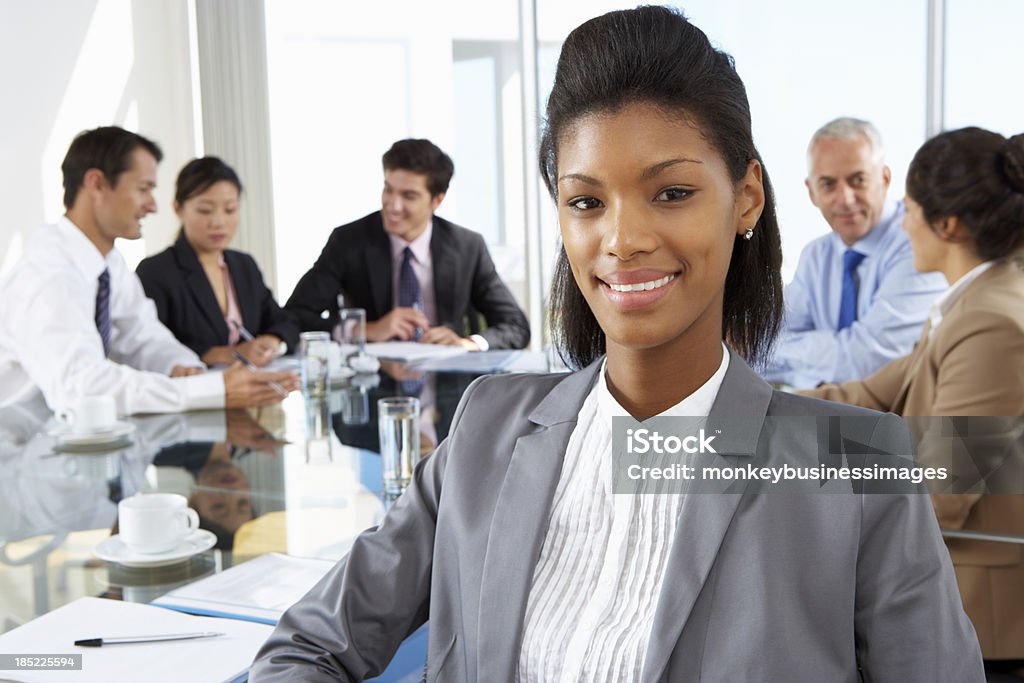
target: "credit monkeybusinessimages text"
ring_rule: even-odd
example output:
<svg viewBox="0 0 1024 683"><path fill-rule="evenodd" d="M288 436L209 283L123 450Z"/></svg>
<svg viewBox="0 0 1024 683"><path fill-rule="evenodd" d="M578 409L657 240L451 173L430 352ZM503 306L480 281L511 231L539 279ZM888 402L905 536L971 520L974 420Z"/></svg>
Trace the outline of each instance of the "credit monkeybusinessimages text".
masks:
<svg viewBox="0 0 1024 683"><path fill-rule="evenodd" d="M948 478L947 468L897 467L874 465L862 467L794 466L786 464L781 466L756 466L748 462L746 465L728 466L710 466L696 467L691 465L673 464L661 468L634 464L627 467L627 476L634 480L679 480L730 481L738 480L761 481L776 484L785 481L829 481L833 480L860 481L904 481L919 484L927 480L944 480Z"/></svg>

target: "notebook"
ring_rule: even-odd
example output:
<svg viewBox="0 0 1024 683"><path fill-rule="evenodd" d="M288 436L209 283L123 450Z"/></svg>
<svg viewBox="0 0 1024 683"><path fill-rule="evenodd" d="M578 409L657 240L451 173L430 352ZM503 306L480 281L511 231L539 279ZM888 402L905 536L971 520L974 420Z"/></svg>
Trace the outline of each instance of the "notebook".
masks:
<svg viewBox="0 0 1024 683"><path fill-rule="evenodd" d="M273 630L271 626L245 621L194 616L154 606L92 597L84 597L56 609L0 636L0 654L55 655L81 654L82 670L9 670L0 672L0 677L24 683L110 683L136 681L151 683L230 683L247 680L249 667L260 647ZM147 643L108 645L96 648L75 647L73 641L90 638L202 632L223 632L221 637Z"/></svg>
<svg viewBox="0 0 1024 683"><path fill-rule="evenodd" d="M274 553L270 553L178 588L154 600L152 604L195 614L248 620L275 625L283 613L306 593L335 565L335 561L307 558L300 558Z"/></svg>

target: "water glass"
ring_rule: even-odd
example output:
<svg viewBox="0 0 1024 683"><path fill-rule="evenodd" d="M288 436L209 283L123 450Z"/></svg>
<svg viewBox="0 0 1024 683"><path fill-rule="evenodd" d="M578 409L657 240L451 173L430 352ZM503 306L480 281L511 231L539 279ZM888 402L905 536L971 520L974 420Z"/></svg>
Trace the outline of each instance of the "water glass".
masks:
<svg viewBox="0 0 1024 683"><path fill-rule="evenodd" d="M331 349L331 340L328 332L305 332L300 335L301 371L303 392L308 396L326 396L327 392L330 355Z"/></svg>
<svg viewBox="0 0 1024 683"><path fill-rule="evenodd" d="M340 410L343 424L353 426L369 424L369 404L367 390L359 386L351 386L345 388L341 393Z"/></svg>
<svg viewBox="0 0 1024 683"><path fill-rule="evenodd" d="M359 354L365 353L366 335L366 311L362 308L343 308L340 312L340 322L341 344L348 346L354 346Z"/></svg>
<svg viewBox="0 0 1024 683"><path fill-rule="evenodd" d="M305 399L305 437L306 459L307 464L320 464L332 462L331 427L331 414L329 408L329 402L325 396Z"/></svg>
<svg viewBox="0 0 1024 683"><path fill-rule="evenodd" d="M380 399L378 403L378 418L379 438L383 477L384 492L388 494L397 494L405 490L411 480L413 469L419 460L420 443L419 434L420 404L419 399L412 397L392 397Z"/></svg>

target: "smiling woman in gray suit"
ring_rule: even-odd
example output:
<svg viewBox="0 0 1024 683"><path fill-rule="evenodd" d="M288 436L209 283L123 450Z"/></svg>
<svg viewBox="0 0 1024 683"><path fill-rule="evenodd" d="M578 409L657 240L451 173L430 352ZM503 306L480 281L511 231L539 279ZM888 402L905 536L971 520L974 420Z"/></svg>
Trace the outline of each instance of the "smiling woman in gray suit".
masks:
<svg viewBox="0 0 1024 683"><path fill-rule="evenodd" d="M466 392L448 437L416 471L414 481L377 528L361 534L344 560L286 614L256 659L252 681L358 681L381 672L403 638L430 619L426 681L549 681L830 681L982 681L982 668L976 635L963 612L949 563L926 495L866 492L847 481L845 493L769 492L747 483L718 494L631 495L618 493L611 418L618 416L698 417L721 426L709 444L722 462L738 466L817 459L821 446L839 445L839 457L853 463L859 454L910 454L909 432L897 417L772 391L746 364L764 358L781 316L780 239L770 183L752 140L746 92L727 55L712 48L705 35L672 9L648 7L601 16L577 28L563 44L541 149L541 171L558 205L563 245L551 294L557 338L568 362L585 369L567 376L493 376L478 381ZM818 415L833 428L823 443L817 433ZM779 428L785 418L793 419L808 428Z"/></svg>

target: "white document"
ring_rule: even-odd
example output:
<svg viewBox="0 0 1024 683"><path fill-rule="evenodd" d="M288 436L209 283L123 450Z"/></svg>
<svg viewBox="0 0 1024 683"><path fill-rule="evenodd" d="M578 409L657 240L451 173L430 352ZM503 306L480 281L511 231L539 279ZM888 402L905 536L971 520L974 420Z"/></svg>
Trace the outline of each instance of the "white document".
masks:
<svg viewBox="0 0 1024 683"><path fill-rule="evenodd" d="M459 346L410 342L396 341L392 342L367 343L365 349L368 354L378 358L404 361L409 363L434 358L443 358L467 353L467 350Z"/></svg>
<svg viewBox="0 0 1024 683"><path fill-rule="evenodd" d="M248 669L259 648L272 632L272 626L242 621L193 616L149 605L97 598L83 597L37 618L0 636L0 654L60 655L82 654L82 669L77 671L25 670L0 672L0 677L8 676L21 683L107 683L133 681L152 683L228 683L247 675ZM81 639L191 633L195 632L223 632L224 636L187 640L109 645L98 647L77 647L72 644Z"/></svg>
<svg viewBox="0 0 1024 683"><path fill-rule="evenodd" d="M449 372L476 373L480 374L500 372L504 370L515 362L523 352L518 350L494 350L496 351L475 352L424 360L416 364L416 369L438 372Z"/></svg>
<svg viewBox="0 0 1024 683"><path fill-rule="evenodd" d="M196 614L227 617L276 624L283 612L305 595L334 565L335 561L309 558L300 558L274 553L270 553L179 588L155 600L151 604Z"/></svg>

